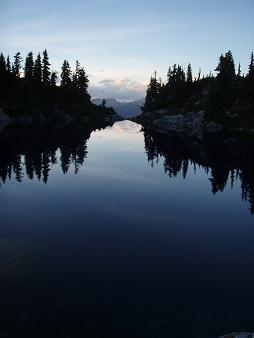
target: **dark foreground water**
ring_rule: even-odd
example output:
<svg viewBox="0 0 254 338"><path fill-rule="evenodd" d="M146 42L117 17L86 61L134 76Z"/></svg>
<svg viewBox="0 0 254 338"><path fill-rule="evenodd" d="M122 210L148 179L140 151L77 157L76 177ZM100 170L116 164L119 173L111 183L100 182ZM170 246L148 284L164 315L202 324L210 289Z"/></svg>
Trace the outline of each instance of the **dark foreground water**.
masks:
<svg viewBox="0 0 254 338"><path fill-rule="evenodd" d="M254 197L253 147L248 151L249 141L238 144L234 139L195 141L156 136L147 131L141 131L141 126L125 120L101 131L79 133L68 131L53 136L49 133L30 138L10 136L10 140L1 145L0 175L2 179L0 191L0 337L30 337L81 338L85 337L148 338L153 337L186 338L217 337L228 332L254 330L254 219L252 214Z"/></svg>

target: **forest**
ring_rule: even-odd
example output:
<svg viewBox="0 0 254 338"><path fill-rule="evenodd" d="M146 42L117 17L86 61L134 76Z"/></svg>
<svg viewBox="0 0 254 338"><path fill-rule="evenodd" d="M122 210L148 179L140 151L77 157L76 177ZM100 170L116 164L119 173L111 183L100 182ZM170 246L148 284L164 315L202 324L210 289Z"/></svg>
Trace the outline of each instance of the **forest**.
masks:
<svg viewBox="0 0 254 338"><path fill-rule="evenodd" d="M192 65L188 64L187 69L180 65L175 64L168 69L166 84L162 82L161 78L158 78L156 71L152 76L146 93L146 99L143 108L143 114L170 107L173 113L197 112L201 110L205 112L207 120L213 120L225 123L232 123L233 119L236 125L240 121L248 125L254 126L254 55L252 51L247 74L242 73L241 63L236 67L232 52L229 50L225 55L221 55L217 67L215 68L216 76L211 72L206 75L202 75L200 68L197 76L193 76Z"/></svg>
<svg viewBox="0 0 254 338"><path fill-rule="evenodd" d="M38 117L42 116L50 121L56 118L66 118L66 113L69 118L80 119L90 116L110 115L115 114L112 110L108 109L103 106L97 107L91 103L88 91L89 80L87 73L77 60L75 64L75 69L72 71L68 60L64 60L61 68L61 72L59 77L56 71L52 70L47 50L45 50L36 56L30 51L23 61L20 51L16 53L11 61L9 56L4 56L2 52L0 55L0 106L6 114L12 118L17 119L23 116L34 116Z"/></svg>

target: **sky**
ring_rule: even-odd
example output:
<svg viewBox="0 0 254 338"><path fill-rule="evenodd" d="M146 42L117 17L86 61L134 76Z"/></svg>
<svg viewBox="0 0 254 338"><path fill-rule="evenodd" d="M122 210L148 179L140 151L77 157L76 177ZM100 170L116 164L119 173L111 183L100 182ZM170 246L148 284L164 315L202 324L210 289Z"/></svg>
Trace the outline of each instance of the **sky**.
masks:
<svg viewBox="0 0 254 338"><path fill-rule="evenodd" d="M254 0L127 0L45 0L41 1L29 0L0 0L0 51L11 56L20 51L23 57L31 50L35 54L47 48L53 70L60 72L62 62L66 58L73 67L77 58L89 74L90 86L90 94L94 97L114 97L120 100L135 100L143 97L151 75L156 68L160 77L165 80L168 67L176 63L185 66L190 62L193 68L193 73L197 74L200 66L203 73L208 73L216 68L219 56L230 49L233 53L236 63L241 62L243 69L246 73L250 55L254 48Z"/></svg>

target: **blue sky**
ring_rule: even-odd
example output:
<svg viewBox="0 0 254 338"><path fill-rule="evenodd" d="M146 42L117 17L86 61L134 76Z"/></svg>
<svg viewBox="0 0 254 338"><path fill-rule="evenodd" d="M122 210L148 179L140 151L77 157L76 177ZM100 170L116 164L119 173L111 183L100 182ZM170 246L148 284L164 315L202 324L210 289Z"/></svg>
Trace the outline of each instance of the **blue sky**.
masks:
<svg viewBox="0 0 254 338"><path fill-rule="evenodd" d="M39 1L23 0L0 0L0 50L13 56L16 51L20 51L24 57L31 49L35 54L47 47L53 69L59 71L62 62L66 57L72 65L78 58L90 75L91 89L92 96L114 96L119 99L135 99L143 96L146 84L152 72L156 69L164 79L169 65L176 63L184 65L190 61L193 66L193 71L197 74L199 66L205 74L215 68L220 54L232 49L236 62L241 61L244 70L247 69L250 54L254 47L254 0L208 0L176 0L130 0L126 1L120 0L50 0Z"/></svg>

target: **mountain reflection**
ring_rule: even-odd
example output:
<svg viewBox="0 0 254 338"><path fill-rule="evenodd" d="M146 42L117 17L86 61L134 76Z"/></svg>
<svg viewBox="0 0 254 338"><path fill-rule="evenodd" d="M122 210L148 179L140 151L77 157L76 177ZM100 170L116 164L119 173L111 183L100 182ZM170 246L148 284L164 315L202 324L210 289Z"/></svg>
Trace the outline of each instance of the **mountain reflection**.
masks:
<svg viewBox="0 0 254 338"><path fill-rule="evenodd" d="M207 137L202 140L194 140L189 138L173 136L166 136L152 132L144 128L144 134L145 148L148 160L152 167L162 157L164 161L163 165L166 173L171 177L175 177L181 174L184 180L188 174L188 170L191 165L195 170L197 166L204 168L206 174L210 176L211 187L212 193L223 192L228 183L233 187L238 180L240 180L241 186L242 199L249 202L251 213L254 215L254 140L246 137L218 136Z"/></svg>

